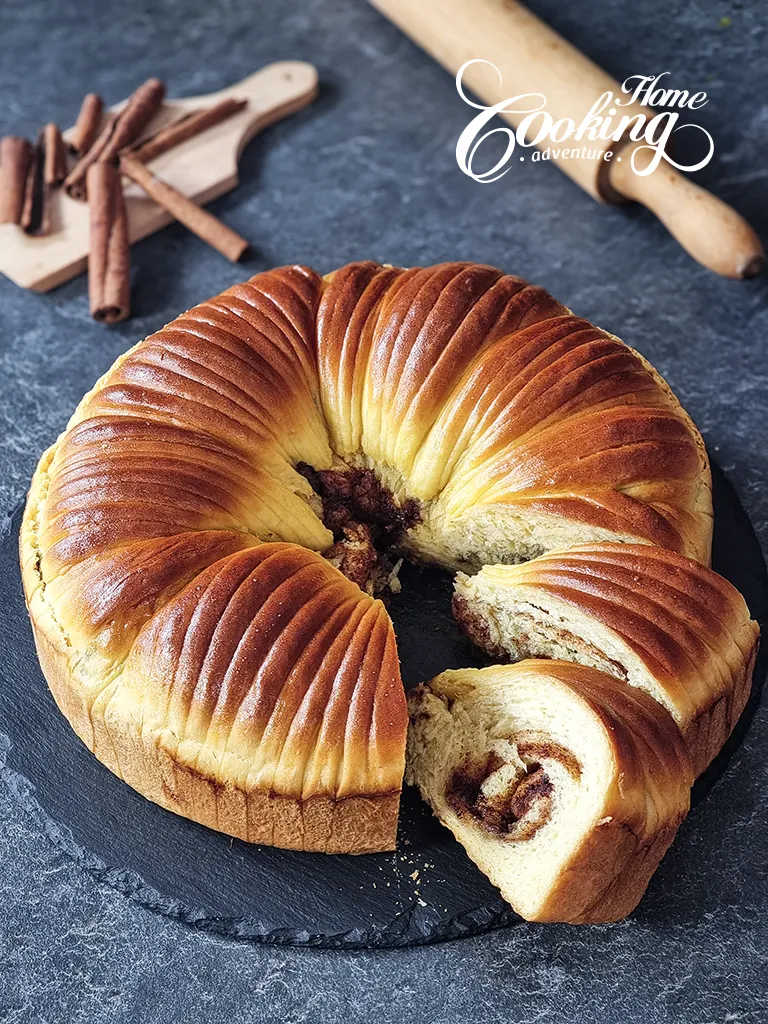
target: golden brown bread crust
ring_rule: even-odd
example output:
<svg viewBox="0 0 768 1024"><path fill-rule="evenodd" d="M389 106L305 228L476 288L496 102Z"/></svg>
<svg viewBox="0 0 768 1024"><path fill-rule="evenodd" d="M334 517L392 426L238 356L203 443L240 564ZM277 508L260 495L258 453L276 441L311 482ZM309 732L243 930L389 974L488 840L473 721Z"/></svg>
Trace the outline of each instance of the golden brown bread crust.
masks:
<svg viewBox="0 0 768 1024"><path fill-rule="evenodd" d="M363 852L394 847L407 718L392 629L385 611L307 547L326 547L333 539L307 501L312 489L291 464L307 458L322 468L332 459L319 409L311 330L320 284L316 274L294 269L261 277L259 288L244 285L192 312L127 354L82 402L65 435L42 459L29 496L21 542L24 582L41 662L57 701L79 735L104 763L151 799L196 820L254 841L332 852ZM235 655L214 675L205 700L187 686L186 710L197 727L176 743L178 722L163 717L163 679L175 655L183 669L189 661L156 631L190 607L189 591L217 567L232 568L238 557L263 566L289 563L296 571L280 594L303 609L303 629L282 621L274 606L260 617L254 604L235 626L272 636L263 661L283 655L283 680L271 668L272 704L259 708L275 769L270 780L250 778L241 765L255 763L263 746L253 732L254 719L236 722L230 686L228 708L238 742L225 735L229 719L216 701L241 666ZM250 708L265 673L251 660L252 684L238 692L239 703ZM324 664L306 665L306 653L321 632L328 647ZM202 616L200 600L190 632L199 642L205 628L223 624ZM296 782L299 753L306 759L309 780ZM307 546L261 544L260 539L278 536ZM210 651L221 651L222 629L208 637ZM261 581L264 593L277 587L274 573ZM159 652L167 659L160 670L147 666ZM345 647L333 666L329 654L339 651L338 637ZM309 602L313 586L322 593L322 601ZM200 724L207 711L212 735ZM287 666L305 667L291 679Z"/></svg>
<svg viewBox="0 0 768 1024"><path fill-rule="evenodd" d="M204 571L149 621L137 638L122 672L130 708L142 710L142 726L162 733L165 745L193 758L198 766L208 762L226 767L227 776L284 795L306 798L318 795L342 798L397 791L402 776L405 705L392 627L382 603L371 598L319 556L295 545L262 544L220 560Z"/></svg>
<svg viewBox="0 0 768 1024"><path fill-rule="evenodd" d="M674 553L647 545L593 544L545 554L519 566L486 566L476 578L458 577L455 613L473 639L492 654L509 653L515 658L546 655L546 635L552 643L574 647L574 656L606 662L600 666L636 686L643 686L667 707L684 733L697 774L705 769L726 741L747 703L760 632L741 594L725 579L703 565ZM519 637L513 639L514 651L505 644L499 629L500 615L491 608L506 609ZM526 620L540 627L538 639L526 632Z"/></svg>
<svg viewBox="0 0 768 1024"><path fill-rule="evenodd" d="M445 672L410 695L409 776L438 815L518 912L534 921L593 923L620 920L635 908L688 810L692 768L681 735L668 713L644 692L615 685L615 680L600 671L564 662L531 660L513 665ZM476 815L459 813L448 792L457 760L484 743L497 743L500 738L509 742L528 766L551 777L550 787L540 790L550 805L544 815L537 814L537 796L509 828L486 828ZM445 756L424 740L428 728L442 718ZM531 754L526 752L529 729L536 729L539 742ZM552 769L565 758L568 770L558 778ZM535 821L534 829L519 828L529 817ZM546 708L546 732L542 733L541 707ZM467 722L484 723L473 731ZM568 817L578 804L577 820ZM574 742L568 748L568 729Z"/></svg>
<svg viewBox="0 0 768 1024"><path fill-rule="evenodd" d="M318 557L300 571L293 596L308 620L292 641L296 663L322 615L304 598L306 575L337 597L340 610L331 629L340 634L361 608L371 622L373 658L358 654L359 685L340 762L341 717L328 735L321 729L312 785L296 785L272 732L287 743L292 763L302 763L311 747L304 726L317 732L323 723L323 700L276 717L267 745L212 693L229 693L233 679L243 707L254 702L268 719L255 667L236 660L249 648L230 647L215 669L164 642L186 613L188 635L218 649L226 615L224 604L207 618L190 610L196 587L223 566L228 570L259 559L261 546L272 541L297 546L277 560L307 557L307 551L327 551L333 541L307 479L296 468L306 464L322 472L345 461L375 468L400 501L419 499L424 521L413 531L413 549L448 566L481 550L455 551L455 537L471 537L489 511L508 526L533 515L537 544L552 547L546 524L555 524L553 535L618 536L663 545L708 559L711 526L709 471L698 434L663 381L629 348L573 315L542 290L485 265L454 263L407 271L360 262L322 279L311 268L284 267L254 277L193 309L125 354L81 402L62 438L43 456L30 492L22 538L24 581L41 662L60 706L91 750L150 798L212 825L229 819L211 795L218 785L237 787L243 763L260 764L260 780L241 780L246 802L268 797L260 825L255 807L248 815L247 835L270 835L276 843L340 850L354 839L334 837L337 826L303 828L288 804L331 799L345 808L338 835L353 836L360 849L391 847L406 725L391 625L380 605L364 605L365 597ZM258 619L262 626L272 619L233 596L241 640ZM147 714L154 731L148 750L161 750L185 785L168 783L168 771L145 752ZM161 686L177 670L185 679L180 698L168 699ZM184 717L189 735L171 737L170 715ZM297 696L288 670L280 681L286 701ZM451 553L440 555L432 541L450 535ZM304 685L319 676L313 666L297 673ZM510 542L505 558L521 555Z"/></svg>

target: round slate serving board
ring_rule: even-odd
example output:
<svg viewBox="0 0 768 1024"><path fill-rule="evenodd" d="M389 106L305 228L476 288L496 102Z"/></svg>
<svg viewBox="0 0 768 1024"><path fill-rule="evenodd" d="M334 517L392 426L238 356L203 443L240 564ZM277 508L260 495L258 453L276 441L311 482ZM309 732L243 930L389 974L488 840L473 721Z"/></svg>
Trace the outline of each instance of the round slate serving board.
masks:
<svg viewBox="0 0 768 1024"><path fill-rule="evenodd" d="M0 546L0 679L0 773L9 788L56 844L95 875L151 909L203 929L244 940L327 947L382 947L412 945L464 936L520 921L409 786L403 794L397 852L357 857L301 853L245 844L176 816L143 799L104 768L78 740L55 705L39 668L22 594L17 552L20 508L6 523ZM479 665L482 660L456 629L450 614L451 575L435 570L405 566L401 575L404 590L388 602L397 633L404 680L407 687L446 668ZM764 625L768 606L768 577L757 539L733 489L714 466L715 500L714 566L743 592L755 617ZM728 745L694 789L694 801L701 799L721 772L750 723L765 674L766 657L759 657L750 703Z"/></svg>

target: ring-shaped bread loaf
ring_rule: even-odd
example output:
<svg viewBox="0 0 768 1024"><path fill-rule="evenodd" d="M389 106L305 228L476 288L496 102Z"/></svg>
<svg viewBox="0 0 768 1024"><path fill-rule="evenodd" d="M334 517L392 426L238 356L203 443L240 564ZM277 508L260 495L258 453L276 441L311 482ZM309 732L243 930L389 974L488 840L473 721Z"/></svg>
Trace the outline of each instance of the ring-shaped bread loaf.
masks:
<svg viewBox="0 0 768 1024"><path fill-rule="evenodd" d="M393 848L408 719L392 629L385 607L339 571L345 559L321 557L361 518L406 554L456 571L516 562L577 544L611 542L655 545L708 564L712 523L710 474L701 437L669 388L644 359L619 340L576 316L539 288L488 266L460 262L406 270L362 261L322 277L307 267L289 266L263 273L192 309L123 355L83 399L62 436L42 457L30 490L20 541L24 584L40 659L52 692L76 732L101 761L144 795L176 812L244 839L302 849L355 852Z"/></svg>

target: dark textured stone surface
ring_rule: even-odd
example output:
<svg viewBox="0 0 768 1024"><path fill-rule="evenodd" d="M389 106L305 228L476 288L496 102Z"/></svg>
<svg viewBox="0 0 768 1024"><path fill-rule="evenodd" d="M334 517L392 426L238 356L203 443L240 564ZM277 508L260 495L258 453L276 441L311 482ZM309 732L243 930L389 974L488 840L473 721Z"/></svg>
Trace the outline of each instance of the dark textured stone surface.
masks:
<svg viewBox="0 0 768 1024"><path fill-rule="evenodd" d="M138 0L133 4L5 0L0 11L0 132L33 132L43 120L70 121L85 89L97 87L115 101L150 74L160 74L176 95L214 90L271 60L292 57L314 60L324 85L318 104L255 140L242 159L242 188L214 204L214 211L256 242L257 254L246 268L233 268L176 226L135 247L133 320L109 332L88 319L84 278L40 298L0 280L0 501L8 511L22 494L40 451L60 431L77 400L122 349L196 301L262 267L301 259L322 270L364 256L406 264L460 257L495 263L545 285L562 300L643 351L671 381L742 496L765 549L768 545L766 478L766 278L742 285L717 279L691 262L644 210L600 210L554 169L522 163L499 182L482 187L459 174L452 148L468 117L447 76L364 4L354 0L268 3L251 0ZM222 941L149 913L81 871L45 835L12 794L0 791L0 1014L6 1021L437 1021L623 1021L757 1024L768 1017L766 940L768 819L766 755L768 710L764 705L725 775L689 818L636 916L621 925L587 929L526 926L428 949L379 953L345 953L256 948ZM721 0L595 4L541 0L531 5L615 74L670 70L676 86L707 89L711 99L698 118L715 136L716 160L698 176L749 216L763 236L768 235L765 156L768 14L760 7Z"/></svg>

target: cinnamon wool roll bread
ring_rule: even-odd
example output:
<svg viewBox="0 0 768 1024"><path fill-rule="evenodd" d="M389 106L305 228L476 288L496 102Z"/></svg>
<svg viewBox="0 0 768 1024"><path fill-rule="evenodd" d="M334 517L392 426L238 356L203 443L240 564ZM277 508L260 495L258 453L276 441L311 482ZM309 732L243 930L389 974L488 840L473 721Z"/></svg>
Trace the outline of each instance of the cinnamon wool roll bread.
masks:
<svg viewBox="0 0 768 1024"><path fill-rule="evenodd" d="M63 435L41 459L30 491L20 540L24 583L40 659L53 694L79 736L107 766L148 797L185 816L245 839L303 849L360 852L393 847L408 720L391 624L373 589L393 576L389 551L463 570L526 559L573 544L612 541L652 545L708 562L712 520L709 468L700 436L665 383L642 358L617 339L572 314L542 290L490 267L462 262L405 270L364 261L323 277L300 265L271 270L188 311L121 357L80 403Z"/></svg>

